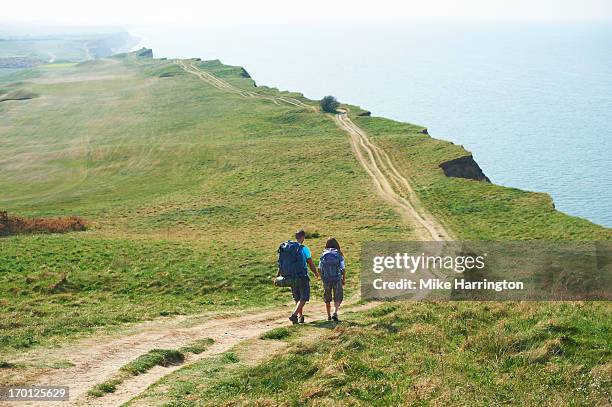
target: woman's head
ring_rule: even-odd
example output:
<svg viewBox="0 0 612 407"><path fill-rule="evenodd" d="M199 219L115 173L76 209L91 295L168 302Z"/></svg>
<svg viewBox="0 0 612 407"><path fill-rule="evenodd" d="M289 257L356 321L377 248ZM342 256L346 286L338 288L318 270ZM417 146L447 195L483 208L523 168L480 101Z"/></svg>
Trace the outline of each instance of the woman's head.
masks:
<svg viewBox="0 0 612 407"><path fill-rule="evenodd" d="M329 237L326 242L326 244L325 248L327 249L332 248L337 250L342 254L339 243L335 237Z"/></svg>

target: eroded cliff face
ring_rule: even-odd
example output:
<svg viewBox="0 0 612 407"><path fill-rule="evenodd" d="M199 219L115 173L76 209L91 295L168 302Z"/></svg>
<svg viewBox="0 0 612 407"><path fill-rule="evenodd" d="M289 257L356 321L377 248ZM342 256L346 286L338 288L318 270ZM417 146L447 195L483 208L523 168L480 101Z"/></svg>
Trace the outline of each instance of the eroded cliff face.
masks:
<svg viewBox="0 0 612 407"><path fill-rule="evenodd" d="M447 177L465 178L480 181L490 182L489 178L484 174L482 170L473 158L472 154L441 163L439 166Z"/></svg>

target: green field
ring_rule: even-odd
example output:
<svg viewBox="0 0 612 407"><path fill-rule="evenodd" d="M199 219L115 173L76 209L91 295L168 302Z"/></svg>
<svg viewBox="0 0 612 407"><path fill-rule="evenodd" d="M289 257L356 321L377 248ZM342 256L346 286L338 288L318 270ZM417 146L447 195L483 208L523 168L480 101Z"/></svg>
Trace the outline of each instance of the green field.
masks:
<svg viewBox="0 0 612 407"><path fill-rule="evenodd" d="M314 236L306 242L317 256L327 236L335 235L341 243L349 264L347 294L358 292L360 247L367 240L415 240L415 233L377 193L372 181L352 155L348 137L327 114L259 98L248 98L213 87L169 61L140 57L135 53L76 64L49 64L0 76L0 95L27 91L33 99L0 101L0 209L19 216L81 215L91 227L85 232L0 238L0 362L29 349L60 344L101 331L122 329L126 324L160 317L214 311L242 311L276 306L290 301L289 292L273 288L277 244L301 226ZM244 365L223 359L205 359L165 379L177 405L261 402L296 405L307 398L312 405L359 404L451 403L467 396L480 405L511 404L546 404L603 405L610 396L612 307L604 303L532 304L429 303L385 305L367 313L356 313L338 327L315 324L287 335L291 344L274 358ZM465 179L447 178L438 167L441 162L468 154L462 148L421 134L422 127L379 118L357 117L360 108L350 106L352 118L388 154L411 183L425 206L460 238L480 240L611 240L612 230L555 211L548 196ZM276 89L256 87L241 69L210 60L196 65L238 87L267 95L281 95ZM319 330L321 344L306 346L310 330ZM298 94L283 93L315 106ZM322 292L317 287L312 295L317 302ZM215 371L220 375L204 378L202 373ZM280 374L295 375L285 381Z"/></svg>
<svg viewBox="0 0 612 407"><path fill-rule="evenodd" d="M0 206L12 213L31 216L78 215L89 221L93 228L85 233L49 236L20 236L1 239L0 266L3 327L0 339L1 348L22 348L99 327L171 314L195 312L223 307L240 309L273 305L290 299L287 293L273 288L269 281L275 274L276 245L301 226L321 236L308 242L315 252L320 251L327 235L335 235L344 243L349 260L355 264L348 292L356 288L360 241L375 239L411 239L410 227L402 225L394 211L378 199L366 175L352 156L347 137L324 115L260 100L248 100L213 88L169 62L129 57L93 62L57 69L38 68L30 73L31 80L1 86L26 87L40 96L32 100L0 102L2 169ZM68 284L60 293L48 290L66 271ZM252 80L228 76L234 83L252 87ZM239 72L217 64L220 75ZM160 78L163 72L172 72L177 76ZM326 197L330 190L336 198Z"/></svg>

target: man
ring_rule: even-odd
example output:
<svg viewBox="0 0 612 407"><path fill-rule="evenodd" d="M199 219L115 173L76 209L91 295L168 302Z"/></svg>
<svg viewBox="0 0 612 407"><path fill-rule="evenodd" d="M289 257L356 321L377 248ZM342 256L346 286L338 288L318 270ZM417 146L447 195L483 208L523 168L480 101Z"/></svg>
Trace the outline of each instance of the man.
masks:
<svg viewBox="0 0 612 407"><path fill-rule="evenodd" d="M288 318L293 324L304 323L304 319L303 310L305 303L309 301L310 295L310 282L308 272L308 267L316 277L319 278L319 274L312 259L310 249L303 244L306 234L304 230L300 228L295 235L296 240L301 246L301 251L303 262L302 270L297 277L295 283L292 287L292 293L296 306L292 315Z"/></svg>

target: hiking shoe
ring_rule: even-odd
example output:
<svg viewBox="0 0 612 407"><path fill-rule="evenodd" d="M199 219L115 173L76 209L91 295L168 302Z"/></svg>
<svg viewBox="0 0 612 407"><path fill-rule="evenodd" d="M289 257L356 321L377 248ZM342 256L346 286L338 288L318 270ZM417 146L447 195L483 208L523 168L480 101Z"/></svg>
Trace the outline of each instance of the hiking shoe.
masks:
<svg viewBox="0 0 612 407"><path fill-rule="evenodd" d="M299 323L302 324L304 324L305 318L303 315L299 318Z"/></svg>
<svg viewBox="0 0 612 407"><path fill-rule="evenodd" d="M293 324L297 324L298 322L298 316L294 314L290 316L289 319Z"/></svg>
<svg viewBox="0 0 612 407"><path fill-rule="evenodd" d="M332 319L332 317L330 316L328 316L328 321L331 321Z"/></svg>
<svg viewBox="0 0 612 407"><path fill-rule="evenodd" d="M339 321L338 317L336 313L334 313L331 318L333 321L338 322L339 322Z"/></svg>

